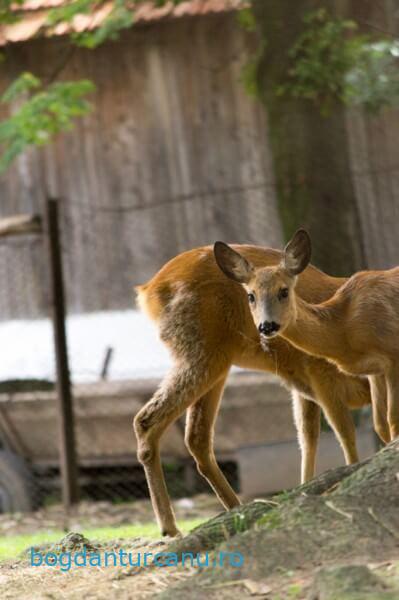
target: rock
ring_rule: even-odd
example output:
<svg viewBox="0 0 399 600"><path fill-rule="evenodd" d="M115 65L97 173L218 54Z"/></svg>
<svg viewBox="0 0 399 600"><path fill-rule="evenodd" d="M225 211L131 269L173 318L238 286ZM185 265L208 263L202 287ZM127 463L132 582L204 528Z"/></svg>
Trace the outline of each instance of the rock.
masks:
<svg viewBox="0 0 399 600"><path fill-rule="evenodd" d="M343 566L330 566L320 568L317 572L308 595L308 600L394 600L398 598L398 590L389 590L381 578L372 573L368 567L364 565L347 565Z"/></svg>

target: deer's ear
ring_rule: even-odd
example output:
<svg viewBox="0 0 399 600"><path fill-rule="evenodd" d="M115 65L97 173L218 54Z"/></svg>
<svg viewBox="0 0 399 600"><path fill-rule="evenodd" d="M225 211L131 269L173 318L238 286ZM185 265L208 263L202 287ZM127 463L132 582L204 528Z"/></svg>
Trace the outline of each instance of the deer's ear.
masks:
<svg viewBox="0 0 399 600"><path fill-rule="evenodd" d="M311 240L309 234L303 229L299 229L285 247L282 261L282 265L287 272L292 276L295 276L301 273L309 264L311 257Z"/></svg>
<svg viewBox="0 0 399 600"><path fill-rule="evenodd" d="M254 273L254 268L252 264L240 254L223 242L217 241L214 245L214 253L215 259L219 267L227 277L239 283L248 283Z"/></svg>

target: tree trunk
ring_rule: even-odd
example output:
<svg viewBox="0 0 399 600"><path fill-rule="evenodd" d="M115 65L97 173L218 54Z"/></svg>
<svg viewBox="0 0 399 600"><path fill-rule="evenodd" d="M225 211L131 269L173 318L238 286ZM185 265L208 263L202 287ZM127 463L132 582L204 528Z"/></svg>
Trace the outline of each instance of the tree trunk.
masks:
<svg viewBox="0 0 399 600"><path fill-rule="evenodd" d="M354 187L350 170L349 152L345 108L337 102L329 116L322 116L317 106L310 101L294 100L287 97L278 97L275 92L276 87L286 81L291 59L288 54L304 27L303 18L309 11L325 6L332 15L338 15L335 5L339 6L339 16L348 16L350 9L350 0L327 1L313 0L267 0L252 0L252 6L261 40L265 41L262 47L257 73L258 89L268 111L268 126L274 163L279 208L285 237L289 238L297 227L303 226L309 230L313 241L313 262L331 274L348 275L366 266L362 244L362 237Z"/></svg>

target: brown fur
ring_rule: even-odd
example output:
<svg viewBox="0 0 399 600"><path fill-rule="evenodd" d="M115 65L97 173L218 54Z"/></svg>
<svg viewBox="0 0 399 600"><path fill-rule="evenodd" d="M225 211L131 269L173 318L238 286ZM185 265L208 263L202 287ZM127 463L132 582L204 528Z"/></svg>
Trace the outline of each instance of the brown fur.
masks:
<svg viewBox="0 0 399 600"><path fill-rule="evenodd" d="M372 389L372 399L373 411L376 416L384 414L389 426L389 433L384 436L386 443L399 435L399 268L389 270L362 272L355 275L328 301L315 305L310 305L301 299L296 302L296 320L289 323L282 335L300 348L315 355L325 357L332 362L343 372L356 375L369 376Z"/></svg>
<svg viewBox="0 0 399 600"><path fill-rule="evenodd" d="M161 338L170 350L174 359L175 366L151 399L135 417L134 426L138 441L138 456L145 469L156 516L163 533L173 535L178 534L161 467L159 448L159 439L169 424L187 410L186 441L188 449L195 458L199 471L208 481L226 508L231 508L239 504L239 500L219 469L213 452L213 429L225 380L231 365L271 372L281 377L286 386L292 391L294 400L294 413L302 455L302 481L313 477L320 422L320 407L323 409L343 448L346 462L357 461L354 426L348 409L362 406L370 402L369 382L339 373L335 367L324 360L313 357L300 351L282 339L272 340L267 348L263 348L248 305L247 295L241 285L227 278L217 266L211 247L203 247L183 253L171 260L146 284L137 288L140 306L158 325ZM345 280L330 277L310 265L299 278L297 291L306 301L321 302L330 298ZM256 268L280 264L282 253L271 249L245 245L233 247Z"/></svg>

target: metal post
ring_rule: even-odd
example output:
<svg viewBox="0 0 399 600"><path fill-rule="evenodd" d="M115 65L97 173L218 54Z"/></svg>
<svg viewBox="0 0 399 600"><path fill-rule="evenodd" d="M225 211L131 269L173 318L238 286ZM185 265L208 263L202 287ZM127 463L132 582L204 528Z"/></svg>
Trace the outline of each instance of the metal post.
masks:
<svg viewBox="0 0 399 600"><path fill-rule="evenodd" d="M101 372L101 379L105 381L108 377L108 373L111 361L113 356L114 350L112 347L107 347L105 356Z"/></svg>
<svg viewBox="0 0 399 600"><path fill-rule="evenodd" d="M64 506L67 508L78 501L79 494L78 483L78 474L74 430L74 420L70 377L68 359L65 320L65 300L60 239L58 216L58 204L56 199L48 199L46 203L46 210L47 238L49 257L51 288L51 299L55 349L56 357L58 417L59 425L59 439L60 465L62 485L62 495Z"/></svg>

